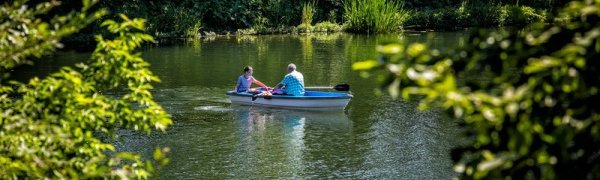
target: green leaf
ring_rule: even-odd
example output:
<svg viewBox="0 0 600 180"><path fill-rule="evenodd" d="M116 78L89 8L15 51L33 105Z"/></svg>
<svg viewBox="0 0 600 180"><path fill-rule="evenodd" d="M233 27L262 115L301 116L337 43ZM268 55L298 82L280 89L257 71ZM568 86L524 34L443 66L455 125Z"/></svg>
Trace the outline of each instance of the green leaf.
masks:
<svg viewBox="0 0 600 180"><path fill-rule="evenodd" d="M373 60L368 60L366 61L356 62L352 64L353 71L354 70L370 70L374 68L379 66L379 63L377 61Z"/></svg>
<svg viewBox="0 0 600 180"><path fill-rule="evenodd" d="M400 44L387 44L383 45L377 45L376 48L377 52L381 53L382 54L389 55L394 54L398 54L403 52L403 46Z"/></svg>

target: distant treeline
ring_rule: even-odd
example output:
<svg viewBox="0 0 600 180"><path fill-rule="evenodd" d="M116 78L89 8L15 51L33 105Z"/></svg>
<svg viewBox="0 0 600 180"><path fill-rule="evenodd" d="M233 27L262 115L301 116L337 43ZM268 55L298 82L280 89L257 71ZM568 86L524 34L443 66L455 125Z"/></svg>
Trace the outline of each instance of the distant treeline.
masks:
<svg viewBox="0 0 600 180"><path fill-rule="evenodd" d="M455 6L453 7L459 6L464 3L472 4L491 5L506 5L529 6L534 8L538 8L549 9L555 7L561 7L569 1L567 0L405 0L407 6L415 8L444 8L450 6Z"/></svg>
<svg viewBox="0 0 600 180"><path fill-rule="evenodd" d="M329 22L348 26L348 19L363 17L352 17L352 13L347 13L349 2L362 2L367 4L378 5L367 0L229 0L105 0L100 2L94 8L107 8L112 13L105 18L114 18L120 13L126 14L130 17L139 17L147 20L149 33L156 36L177 37L187 36L205 31L218 33L231 32L241 29L253 28L258 29L284 29L288 27L295 27L301 24L303 4L313 3L315 8L312 23ZM381 0L385 3L400 5L398 11L402 17L401 27L405 29L410 28L442 30L476 26L483 27L506 26L524 24L536 21L547 21L551 18L554 7L559 7L569 1L561 0L405 0ZM78 1L64 1L62 11L66 12L70 11L70 7L81 7ZM355 28L349 27L355 32L365 32L369 29ZM380 11L367 12L370 13L380 13Z"/></svg>

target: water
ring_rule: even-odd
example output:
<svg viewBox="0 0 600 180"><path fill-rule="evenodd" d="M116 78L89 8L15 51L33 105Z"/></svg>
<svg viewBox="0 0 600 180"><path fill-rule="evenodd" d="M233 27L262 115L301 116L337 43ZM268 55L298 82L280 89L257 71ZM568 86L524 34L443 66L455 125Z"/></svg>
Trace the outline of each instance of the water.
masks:
<svg viewBox="0 0 600 180"><path fill-rule="evenodd" d="M373 89L377 87L376 76L364 78L350 68L353 62L376 58L375 46L379 41L390 38L400 39L405 42L430 42L437 48L455 47L466 34L462 32L427 34L410 34L398 36L375 36L340 34L318 35L282 35L217 38L165 46L148 47L143 52L144 59L151 63L151 70L163 81L153 89L155 99L172 115L175 124L165 133L154 133L149 136L123 131L123 141L115 143L118 150L137 151L150 158L154 148L168 146L171 150L171 164L158 170L157 179L264 179L310 179L314 178L355 179L449 179L455 175L450 158L450 150L457 142L459 129L454 120L444 117L438 110L418 111L415 103L375 96ZM232 105L224 93L234 88L236 78L242 74L243 66L250 65L254 67L254 77L270 86L276 85L286 72L287 63L295 63L304 75L306 86L331 86L342 83L349 83L354 97L344 111L307 111ZM40 64L30 73L23 73L22 78L54 71L58 66L68 64L86 58L85 54L68 52L61 53L49 61Z"/></svg>

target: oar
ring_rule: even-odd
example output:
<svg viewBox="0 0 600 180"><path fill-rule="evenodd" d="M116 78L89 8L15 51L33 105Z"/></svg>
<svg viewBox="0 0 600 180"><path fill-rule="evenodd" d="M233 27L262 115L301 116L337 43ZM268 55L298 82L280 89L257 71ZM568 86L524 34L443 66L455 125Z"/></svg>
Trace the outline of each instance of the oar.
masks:
<svg viewBox="0 0 600 180"><path fill-rule="evenodd" d="M338 91L348 91L350 90L350 86L347 84L339 84L337 85L332 87L330 86L317 86L309 87L305 87L305 89L334 89Z"/></svg>

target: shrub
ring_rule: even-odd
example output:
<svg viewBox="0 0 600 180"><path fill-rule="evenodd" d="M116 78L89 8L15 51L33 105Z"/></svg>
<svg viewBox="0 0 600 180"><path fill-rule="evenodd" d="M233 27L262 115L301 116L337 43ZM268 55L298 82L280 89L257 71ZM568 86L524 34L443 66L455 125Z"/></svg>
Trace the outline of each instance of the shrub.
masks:
<svg viewBox="0 0 600 180"><path fill-rule="evenodd" d="M469 16L470 16L469 11L461 11L459 7L459 9L451 7L445 7L447 8L431 9L427 9L411 11L411 13L405 24L413 28L421 28L444 29L453 29L468 26Z"/></svg>
<svg viewBox="0 0 600 180"><path fill-rule="evenodd" d="M337 15L334 10L331 10L328 15L327 20L328 21L334 23L338 22L337 21Z"/></svg>
<svg viewBox="0 0 600 180"><path fill-rule="evenodd" d="M144 33L145 24L143 19L130 19L124 15L120 15L122 22L107 20L102 23L115 38L96 37L98 44L88 60L73 67L64 67L44 78L35 77L26 82L9 81L8 76L12 74L14 68L53 53L60 45L61 39L76 32L104 16L106 10L90 11L93 0L83 0L81 11L73 11L66 15L57 15L49 20L40 18L59 4L54 2L44 2L30 8L25 0L18 0L8 3L3 3L0 9L0 17L3 21L0 31L0 108L2 115L0 122L0 179L74 179L147 178L154 169L152 161L143 161L140 155L123 152L115 152L115 148L111 143L118 130L127 129L149 133L154 129L164 131L172 122L168 114L152 98L152 84L160 80L149 71L149 64L142 59L140 53L135 51L145 42L153 42L153 37ZM162 164L169 161L163 157L163 151L157 150L154 157ZM110 96L106 92L122 92L120 96Z"/></svg>
<svg viewBox="0 0 600 180"><path fill-rule="evenodd" d="M425 9L413 11L405 24L410 27L440 29L453 29L467 27L488 27L511 26L522 26L533 23L546 21L546 10L536 10L530 7L525 6L503 5L505 6L484 4L470 5L464 3L458 7L447 7L435 9Z"/></svg>
<svg viewBox="0 0 600 180"><path fill-rule="evenodd" d="M547 17L546 12L543 10L536 10L530 7L526 6L506 6L503 8L508 9L509 13L510 11L508 18L507 25L521 25L521 26L537 22L542 22L546 21Z"/></svg>
<svg viewBox="0 0 600 180"><path fill-rule="evenodd" d="M305 24L301 24L296 27L298 31L298 32L305 33L309 33L314 31L315 27L314 27L310 25Z"/></svg>
<svg viewBox="0 0 600 180"><path fill-rule="evenodd" d="M331 22L320 22L322 23L317 23L314 27L314 31L319 32L337 32L342 31L342 26Z"/></svg>
<svg viewBox="0 0 600 180"><path fill-rule="evenodd" d="M238 29L236 32L237 35L254 35L258 34L256 30L252 28L249 28L245 29Z"/></svg>
<svg viewBox="0 0 600 180"><path fill-rule="evenodd" d="M505 21L505 17L508 17L505 13L503 14L502 6L497 5L481 4L477 4L469 6L470 16L471 14L470 21L466 22L472 26L479 27L498 27L501 23Z"/></svg>

